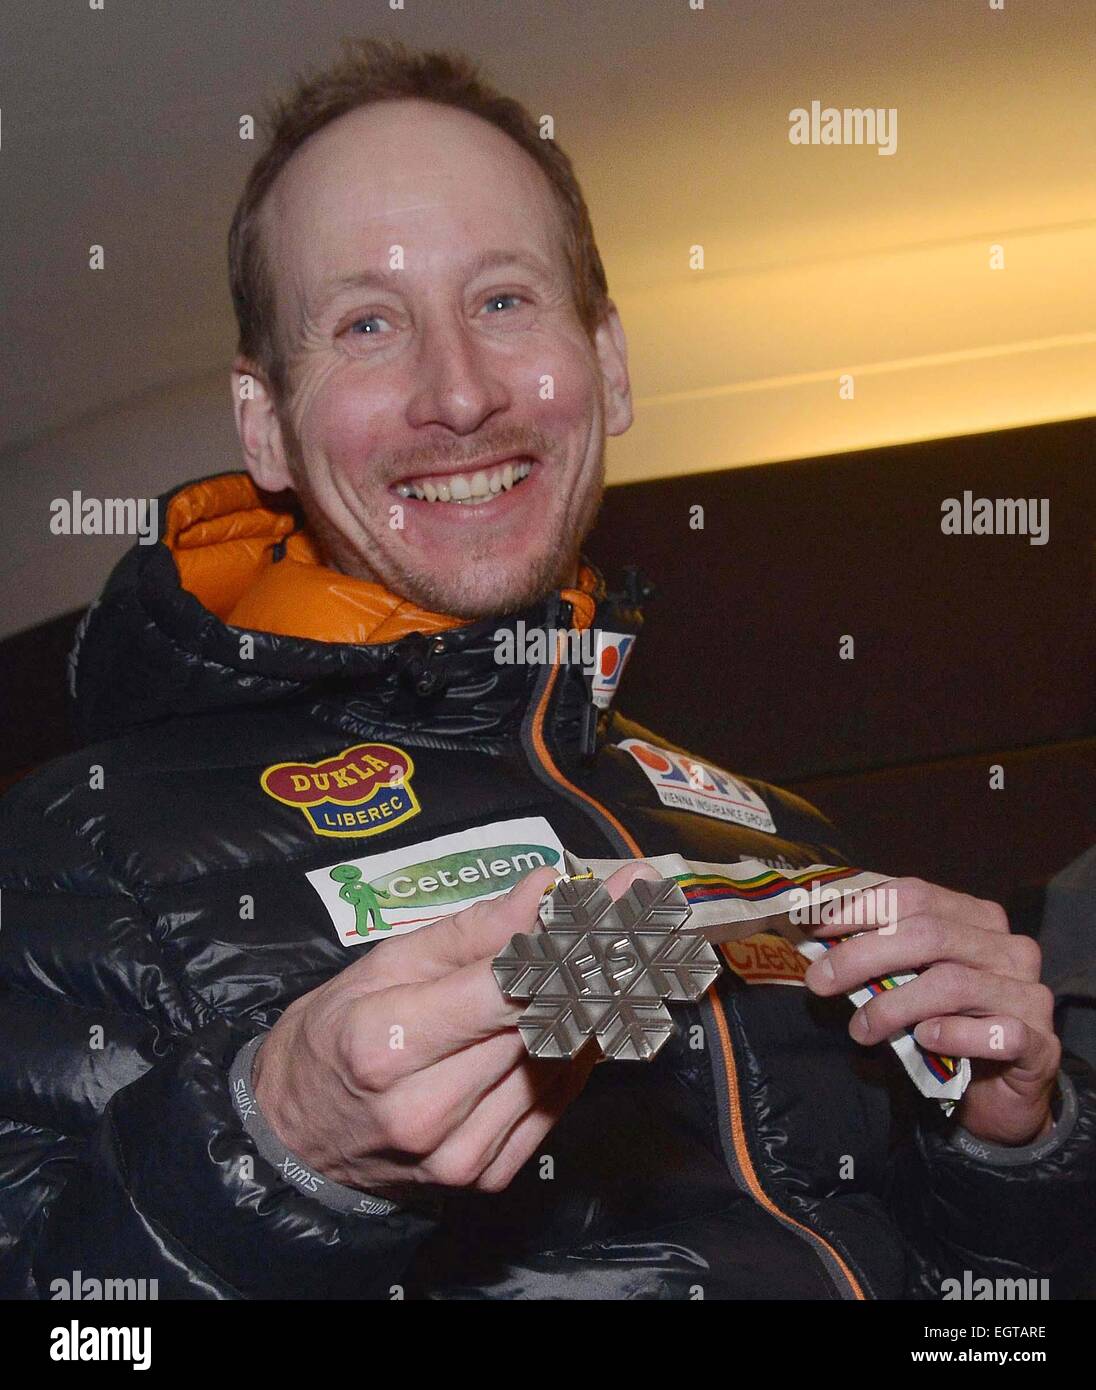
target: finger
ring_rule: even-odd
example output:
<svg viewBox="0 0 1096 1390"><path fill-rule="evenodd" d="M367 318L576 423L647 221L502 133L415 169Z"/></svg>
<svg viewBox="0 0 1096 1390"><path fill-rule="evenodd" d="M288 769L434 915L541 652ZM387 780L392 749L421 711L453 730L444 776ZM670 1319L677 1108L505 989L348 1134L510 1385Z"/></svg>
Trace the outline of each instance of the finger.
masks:
<svg viewBox="0 0 1096 1390"><path fill-rule="evenodd" d="M424 1012L439 1026L420 1028L417 1036L426 1050L416 1048L412 1054L414 1061L430 1067L502 1028L513 1029L510 1047L515 1059L523 1053L524 1045L516 1029L517 1019L527 1006L528 1000L511 1001L504 997L491 969L489 976L477 967L491 967L494 957L490 956L438 980L419 982L443 987L415 996L416 1016L420 1021ZM606 882L606 889L614 899L621 897L638 878L658 878L657 871L641 860L615 871ZM470 1018L476 1020L476 1032L456 1032L444 1025L462 1006L456 990L445 987L445 982L459 975ZM458 1081L464 1064L458 1062L453 1070ZM437 1002L436 1014L428 1013L435 998ZM474 1058L466 1064L474 1068L478 1063ZM431 1052L436 1046L442 1049L435 1057ZM496 1008L492 990L500 1002Z"/></svg>
<svg viewBox="0 0 1096 1390"><path fill-rule="evenodd" d="M661 876L650 864L643 860L635 860L620 867L604 880L604 886L609 897L614 902L623 897L637 880L657 881ZM538 921L535 930L544 930L543 925ZM549 889L554 885L549 885Z"/></svg>
<svg viewBox="0 0 1096 1390"><path fill-rule="evenodd" d="M521 1035L513 1025L483 1040L452 1048L437 1060L430 1061L430 1050L439 1045L436 1030L417 1030L410 1041L404 1028L401 1043L405 1056L383 1071L389 1083L385 1089L384 1106L398 1118L401 1112L420 1116L415 1130L435 1135L435 1143L466 1120L479 1101L508 1075L528 1055ZM620 897L639 878L658 878L657 872L643 862L623 866L605 882L611 896ZM513 1024L526 1005L520 1000L503 1014L504 1023ZM429 1007L429 997L420 993L415 1000L417 1012ZM560 1071L559 1063L549 1063L549 1074L554 1078ZM376 1041L363 1042L361 1047L376 1046ZM431 1143L422 1153L436 1146Z"/></svg>
<svg viewBox="0 0 1096 1390"><path fill-rule="evenodd" d="M823 903L817 924L812 924L812 935L827 936L842 934L842 930L891 927L914 916L931 916L975 926L1000 934L1010 932L1007 915L999 904L917 879L908 877L892 879L876 887L848 894L833 903Z"/></svg>
<svg viewBox="0 0 1096 1390"><path fill-rule="evenodd" d="M528 1001L510 1001L501 993L488 959L475 962L436 979L394 986L380 993L363 994L349 1010L342 1040L344 1066L361 1092L387 1091L398 1081L505 1029L512 1029Z"/></svg>
<svg viewBox="0 0 1096 1390"><path fill-rule="evenodd" d="M1053 1032L1053 994L1045 985L1024 982L957 964L946 963L933 966L914 979L892 989L883 990L857 1009L849 1026L850 1034L859 1042L869 1045L885 1040L902 1030L930 1018L963 1014L983 1017L999 1014L1015 1017L1042 1031Z"/></svg>
<svg viewBox="0 0 1096 1390"><path fill-rule="evenodd" d="M468 907L384 945L385 951L397 953L379 960L376 966L404 981L438 979L473 962L497 955L515 934L533 932L538 920L538 908L543 892L560 876L549 865L534 870L505 895Z"/></svg>
<svg viewBox="0 0 1096 1390"><path fill-rule="evenodd" d="M505 1189L524 1165L537 1151L548 1134L584 1087L597 1060L597 1049L590 1049L590 1057L584 1064L577 1058L568 1073L544 1099L516 1124L494 1158L484 1169L475 1185L478 1191L497 1192Z"/></svg>
<svg viewBox="0 0 1096 1390"><path fill-rule="evenodd" d="M1045 1033L1018 1018L1006 1015L990 1015L982 1018L959 1016L941 1017L923 1020L914 1028L914 1037L923 1046L942 1054L1011 1064L1031 1074L1032 1079L1043 1079L1049 1074L1056 1074L1061 1047L1054 1035Z"/></svg>
<svg viewBox="0 0 1096 1390"><path fill-rule="evenodd" d="M637 860L615 870L605 882L606 889L615 901L624 895L636 880L643 878L652 881L658 880L661 876L655 868L643 860Z"/></svg>
<svg viewBox="0 0 1096 1390"><path fill-rule="evenodd" d="M523 1064L528 1056L522 1039L517 1030L506 1029L478 1043L473 1044L397 1082L378 1102L378 1117L382 1127L396 1128L408 1119L420 1142L412 1147L419 1154L431 1153L452 1133L462 1125L486 1094Z"/></svg>
<svg viewBox="0 0 1096 1390"><path fill-rule="evenodd" d="M368 1125L371 1167L376 1174L375 1182L386 1187L407 1182L458 1188L470 1187L519 1119L559 1088L558 1074L568 1068L556 1062L553 1072L547 1072L538 1087L526 1075L530 1059L525 1055L489 1080L486 1070L477 1080L475 1088L456 1101L436 1086L400 1085L382 1095L373 1106ZM436 1073L437 1067L415 1078ZM490 1047L489 1041L476 1049Z"/></svg>
<svg viewBox="0 0 1096 1390"><path fill-rule="evenodd" d="M468 1187L477 1183L487 1168L494 1163L524 1120L537 1113L552 1113L553 1100L557 1100L561 1093L574 1094L583 1085L596 1057L596 1048L587 1048L582 1057L568 1062L528 1059L485 1095L464 1124L447 1138L429 1157L423 1165L431 1179L448 1186Z"/></svg>
<svg viewBox="0 0 1096 1390"><path fill-rule="evenodd" d="M1024 981L1038 981L1042 954L1031 937L1005 935L934 916L916 915L901 921L894 932L872 930L834 945L808 967L804 982L817 994L849 993L871 979L918 969L943 961L966 965Z"/></svg>
<svg viewBox="0 0 1096 1390"><path fill-rule="evenodd" d="M370 970L362 970L361 989L370 993L394 984L438 978L477 959L497 955L515 934L530 934L540 929L538 912L543 895L559 879L559 873L546 866L536 869L504 896L480 903L385 944L383 955L370 956ZM638 877L659 878L658 872L642 860L617 869L605 883L612 899L620 897Z"/></svg>

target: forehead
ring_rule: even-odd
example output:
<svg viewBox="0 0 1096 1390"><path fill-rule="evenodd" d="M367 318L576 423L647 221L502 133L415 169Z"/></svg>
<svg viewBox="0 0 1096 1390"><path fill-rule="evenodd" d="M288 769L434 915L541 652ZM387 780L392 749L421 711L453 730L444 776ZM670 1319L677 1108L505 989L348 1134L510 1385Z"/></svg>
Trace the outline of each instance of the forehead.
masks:
<svg viewBox="0 0 1096 1390"><path fill-rule="evenodd" d="M279 175L263 207L261 221L275 276L280 307L311 313L319 307L333 281L365 271L387 268L391 246L402 245L408 277L435 275L472 261L484 248L514 250L563 268L562 218L550 182L533 158L504 132L468 112L417 100L384 101L347 114L323 129L296 152Z"/></svg>

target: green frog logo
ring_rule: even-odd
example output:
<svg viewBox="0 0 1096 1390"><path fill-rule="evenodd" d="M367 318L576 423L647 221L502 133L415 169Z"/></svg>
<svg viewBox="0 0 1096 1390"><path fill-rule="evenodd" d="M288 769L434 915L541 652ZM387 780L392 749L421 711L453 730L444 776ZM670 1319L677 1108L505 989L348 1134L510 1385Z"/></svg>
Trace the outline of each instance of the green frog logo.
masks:
<svg viewBox="0 0 1096 1390"><path fill-rule="evenodd" d="M330 871L330 877L341 884L339 898L354 908L357 934L368 938L370 932L391 931L391 924L385 923L376 893L370 884L363 881L360 868L353 865L345 864L333 867Z"/></svg>

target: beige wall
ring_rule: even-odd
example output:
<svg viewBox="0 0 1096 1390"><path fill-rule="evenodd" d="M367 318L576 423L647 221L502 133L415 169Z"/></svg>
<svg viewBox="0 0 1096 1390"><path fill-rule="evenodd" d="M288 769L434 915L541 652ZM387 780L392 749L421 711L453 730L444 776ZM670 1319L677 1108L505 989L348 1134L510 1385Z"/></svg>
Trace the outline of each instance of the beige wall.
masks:
<svg viewBox="0 0 1096 1390"><path fill-rule="evenodd" d="M618 301L629 338L637 409L635 427L611 446L612 478L623 481L807 456L1096 414L1096 223L1000 234L1006 269L989 270L991 240L983 234L936 245L911 245L809 263L734 273L691 272L673 281L618 293ZM843 400L838 390L841 374L852 374L853 398Z"/></svg>
<svg viewBox="0 0 1096 1390"><path fill-rule="evenodd" d="M647 119L640 99L604 117L585 166L598 227L607 228L610 278L629 332L639 409L636 429L612 446L613 476L620 480L774 460L1096 414L1096 8L1091 4L1006 0L998 12L982 0L871 4L744 4L723 61L682 82L680 105ZM895 108L898 150L889 157L867 147L791 145L787 113L814 100L835 106ZM838 399L837 377L855 374L855 400ZM705 270L689 269L689 247L704 247ZM621 162L623 148L643 152L638 171ZM1003 249L1005 269L990 270L990 247Z"/></svg>

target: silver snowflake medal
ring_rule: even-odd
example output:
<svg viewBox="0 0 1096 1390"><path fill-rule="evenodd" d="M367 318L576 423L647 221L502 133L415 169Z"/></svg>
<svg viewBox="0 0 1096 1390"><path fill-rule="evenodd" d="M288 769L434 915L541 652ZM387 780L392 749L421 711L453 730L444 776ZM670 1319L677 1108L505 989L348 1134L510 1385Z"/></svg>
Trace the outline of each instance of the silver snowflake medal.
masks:
<svg viewBox="0 0 1096 1390"><path fill-rule="evenodd" d="M529 1053L539 1058L573 1058L592 1036L607 1059L652 1060L675 1027L663 1001L695 1001L712 985L722 968L710 944L698 933L679 930L692 912L679 886L673 879L638 880L614 903L602 880L587 874L560 879L542 900L539 916L544 930L534 935L516 934L493 962L493 971L502 993L511 1000L530 1002L516 1022Z"/></svg>

